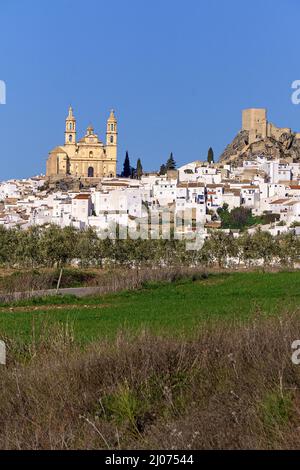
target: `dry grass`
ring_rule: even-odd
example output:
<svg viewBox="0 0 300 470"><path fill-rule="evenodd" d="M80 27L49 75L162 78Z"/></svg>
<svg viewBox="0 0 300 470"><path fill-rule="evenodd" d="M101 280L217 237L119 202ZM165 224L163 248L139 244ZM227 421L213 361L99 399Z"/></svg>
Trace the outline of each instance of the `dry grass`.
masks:
<svg viewBox="0 0 300 470"><path fill-rule="evenodd" d="M117 269L106 272L101 279L95 279L91 285L98 286L100 295L125 290L133 290L142 287L145 283L152 282L173 282L185 278L203 279L208 277L207 271L200 267L191 267L177 266L179 267L151 268L144 267L139 269Z"/></svg>
<svg viewBox="0 0 300 470"><path fill-rule="evenodd" d="M119 291L136 289L142 287L144 283L148 282L175 281L185 277L190 278L206 278L208 275L202 267L176 267L156 268L158 269L144 267L139 269L119 269L91 271L86 271L78 269L64 269L62 277L61 288L68 287L95 287L100 295ZM0 301L4 302L12 300L14 294L18 293L18 299L30 298L34 291L45 291L56 288L57 281L59 274L58 270L38 271L35 270L31 271L17 271L5 277L0 284Z"/></svg>
<svg viewBox="0 0 300 470"><path fill-rule="evenodd" d="M258 316L252 324L231 327L218 324L203 326L193 340L152 337L145 332L136 339L121 333L115 342L95 343L82 350L75 345L71 328L67 327L45 332L38 344L33 340L29 348L22 350L13 341L9 341L8 365L0 370L0 449L75 449L116 448L199 449L300 448L299 424L300 402L299 397L300 367L291 363L291 342L300 337L300 320L296 314L279 319L262 320Z"/></svg>

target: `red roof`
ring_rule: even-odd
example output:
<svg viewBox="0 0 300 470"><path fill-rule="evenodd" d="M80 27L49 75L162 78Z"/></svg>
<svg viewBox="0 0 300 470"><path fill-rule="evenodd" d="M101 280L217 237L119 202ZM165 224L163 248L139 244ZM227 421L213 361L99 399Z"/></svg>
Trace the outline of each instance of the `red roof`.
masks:
<svg viewBox="0 0 300 470"><path fill-rule="evenodd" d="M86 200L90 199L90 195L88 194L80 194L76 195L74 199L85 200Z"/></svg>

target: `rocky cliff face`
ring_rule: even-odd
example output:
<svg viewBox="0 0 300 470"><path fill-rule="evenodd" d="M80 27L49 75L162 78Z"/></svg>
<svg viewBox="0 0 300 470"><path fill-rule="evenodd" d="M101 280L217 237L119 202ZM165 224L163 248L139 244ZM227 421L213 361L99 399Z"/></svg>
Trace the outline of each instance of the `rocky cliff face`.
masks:
<svg viewBox="0 0 300 470"><path fill-rule="evenodd" d="M68 192L73 191L77 191L75 192L87 190L92 187L98 188L101 178L89 178L66 176L64 177L48 177L43 186L40 190L46 190L50 192L64 191Z"/></svg>
<svg viewBox="0 0 300 470"><path fill-rule="evenodd" d="M278 140L272 137L266 137L265 139L259 140L249 145L249 132L244 130L239 132L230 144L226 148L220 158L220 163L230 163L235 166L237 166L241 164L243 160L249 160L253 159L257 156L264 156L270 159L287 159L296 162L300 162L300 139L293 133L283 133Z"/></svg>

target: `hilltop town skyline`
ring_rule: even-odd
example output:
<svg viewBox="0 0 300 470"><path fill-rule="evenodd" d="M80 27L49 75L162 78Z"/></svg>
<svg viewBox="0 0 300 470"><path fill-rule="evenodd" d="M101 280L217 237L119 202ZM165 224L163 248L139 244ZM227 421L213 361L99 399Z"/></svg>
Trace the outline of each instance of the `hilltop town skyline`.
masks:
<svg viewBox="0 0 300 470"><path fill-rule="evenodd" d="M298 59L300 0L126 0L43 0L1 0L0 55L0 450L9 460L21 451L27 451L26 459L41 460L41 455L68 462L79 457L105 465L141 469L212 464L219 465L225 454L205 451L248 451L232 459L237 464L257 456L249 450L296 450L300 448L300 316L300 72Z"/></svg>

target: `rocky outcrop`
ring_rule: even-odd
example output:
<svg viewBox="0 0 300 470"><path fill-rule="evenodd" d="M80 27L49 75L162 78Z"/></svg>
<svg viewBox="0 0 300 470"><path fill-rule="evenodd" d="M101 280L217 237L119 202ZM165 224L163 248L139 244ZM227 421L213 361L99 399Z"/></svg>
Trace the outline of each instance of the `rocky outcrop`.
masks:
<svg viewBox="0 0 300 470"><path fill-rule="evenodd" d="M273 137L268 137L249 144L249 132L244 130L239 132L230 144L226 148L220 158L220 163L230 163L234 166L238 166L245 160L251 160L258 156L264 156L269 159L286 159L295 162L300 162L300 139L296 137L296 133L283 133L277 140Z"/></svg>
<svg viewBox="0 0 300 470"><path fill-rule="evenodd" d="M102 178L93 178L75 177L67 176L65 177L50 177L46 180L44 185L40 190L48 190L49 192L64 191L68 192L69 191L82 191L87 190L92 187L97 188Z"/></svg>
<svg viewBox="0 0 300 470"><path fill-rule="evenodd" d="M227 163L234 161L235 159L236 158L248 148L249 142L249 132L247 131L240 131L233 140L225 149L223 153L220 158L220 162Z"/></svg>

